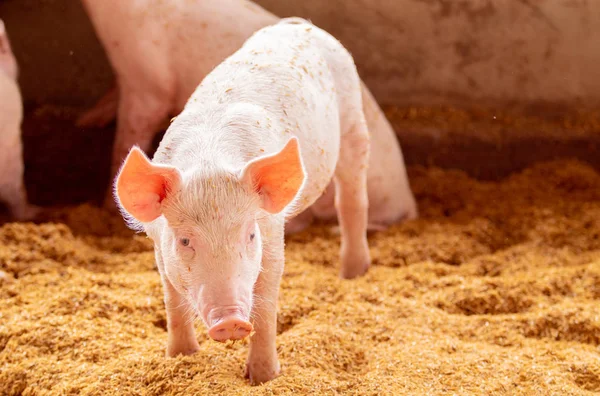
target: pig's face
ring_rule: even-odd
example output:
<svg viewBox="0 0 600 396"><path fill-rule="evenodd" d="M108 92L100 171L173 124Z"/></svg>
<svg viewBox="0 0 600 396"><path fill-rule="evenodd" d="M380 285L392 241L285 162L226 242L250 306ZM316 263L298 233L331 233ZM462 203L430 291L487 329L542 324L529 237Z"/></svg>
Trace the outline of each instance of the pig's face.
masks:
<svg viewBox="0 0 600 396"><path fill-rule="evenodd" d="M284 216L285 209L290 206L304 183L304 172L297 140L293 137L280 152L252 160L242 169L233 170L198 168L183 172L173 167L151 163L138 148L134 148L128 156L116 180L116 196L125 216L134 224L151 225L153 237L159 240L166 276L178 292L187 299L209 327L209 334L216 340L243 338L250 330L249 318L253 301L253 289L261 270L263 236L267 242L269 235L262 235L258 223L261 218L275 215Z"/></svg>
<svg viewBox="0 0 600 396"><path fill-rule="evenodd" d="M209 327L222 316L222 311L235 311L246 321L251 311L253 288L261 269L262 247L261 233L256 220L268 214L261 209L259 195L238 174L225 172L220 175L199 170L188 175L183 173L181 188L166 198L163 205L163 213L166 223L160 243L167 276L178 292L184 295Z"/></svg>

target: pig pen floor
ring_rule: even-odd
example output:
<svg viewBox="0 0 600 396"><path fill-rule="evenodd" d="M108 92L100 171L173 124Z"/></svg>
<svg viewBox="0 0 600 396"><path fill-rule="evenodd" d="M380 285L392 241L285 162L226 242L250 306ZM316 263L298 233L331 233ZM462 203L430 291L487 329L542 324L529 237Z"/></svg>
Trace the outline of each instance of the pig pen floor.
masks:
<svg viewBox="0 0 600 396"><path fill-rule="evenodd" d="M289 240L279 308L278 347L283 376L261 387L250 387L242 375L247 349L246 342L220 344L208 340L202 324L197 326L201 350L196 356L167 359L163 356L167 336L160 281L154 268L151 242L142 235L132 236L119 219L87 205L53 213L52 224L6 224L0 230L0 395L51 394L309 394L330 393L393 394L589 394L600 391L600 174L580 162L561 161L536 165L496 183L475 181L461 172L411 167L410 178L420 205L421 218L370 237L374 265L365 277L350 282L338 279L338 242L327 226L317 226Z"/></svg>

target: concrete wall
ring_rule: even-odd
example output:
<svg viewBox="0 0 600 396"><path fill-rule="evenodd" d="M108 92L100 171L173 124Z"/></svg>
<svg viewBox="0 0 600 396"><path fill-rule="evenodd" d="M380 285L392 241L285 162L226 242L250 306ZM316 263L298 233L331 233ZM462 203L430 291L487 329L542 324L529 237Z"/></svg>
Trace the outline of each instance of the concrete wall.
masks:
<svg viewBox="0 0 600 396"><path fill-rule="evenodd" d="M295 14L311 18L342 39L355 55L363 77L381 101L391 103L454 103L461 101L495 104L520 102L598 104L600 97L600 1L592 0L346 0L333 1L309 0L299 1L259 0L260 4L280 15Z"/></svg>
<svg viewBox="0 0 600 396"><path fill-rule="evenodd" d="M109 86L112 79L112 72L89 20L83 9L79 0L0 0L0 17L4 20L20 69L20 77L19 81L25 102L34 104L51 103L73 105L83 105L92 103Z"/></svg>
<svg viewBox="0 0 600 396"><path fill-rule="evenodd" d="M281 16L297 15L309 18L338 37L354 54L361 74L379 100L386 103L443 103L474 102L494 105L543 103L596 106L600 103L600 2L593 0L273 0L256 0L259 4ZM0 17L5 19L22 71L21 83L26 101L39 103L51 101L69 104L88 103L108 86L111 72L79 0L0 0Z"/></svg>

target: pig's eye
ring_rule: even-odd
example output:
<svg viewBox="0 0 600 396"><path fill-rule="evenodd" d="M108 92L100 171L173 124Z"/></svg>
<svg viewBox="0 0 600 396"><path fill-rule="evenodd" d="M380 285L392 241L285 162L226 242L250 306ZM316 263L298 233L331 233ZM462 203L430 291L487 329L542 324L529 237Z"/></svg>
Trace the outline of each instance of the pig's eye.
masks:
<svg viewBox="0 0 600 396"><path fill-rule="evenodd" d="M253 241L255 237L255 233L251 233L249 237L250 237L250 241Z"/></svg>
<svg viewBox="0 0 600 396"><path fill-rule="evenodd" d="M182 246L187 247L189 246L190 242L191 241L187 238L181 238L179 241Z"/></svg>

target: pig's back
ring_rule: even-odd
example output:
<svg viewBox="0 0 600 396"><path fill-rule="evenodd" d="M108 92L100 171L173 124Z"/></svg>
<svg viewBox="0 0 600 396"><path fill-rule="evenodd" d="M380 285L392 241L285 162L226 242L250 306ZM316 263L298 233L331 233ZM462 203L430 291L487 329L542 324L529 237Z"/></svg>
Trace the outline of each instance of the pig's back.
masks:
<svg viewBox="0 0 600 396"><path fill-rule="evenodd" d="M191 97L179 118L195 117L208 119L207 109L221 109L246 103L265 110L268 114L265 120L254 119L245 123L261 127L241 130L244 139L251 139L263 149L256 156L277 152L292 136L298 137L307 177L307 181L300 200L302 208L307 207L317 199L331 181L339 154L341 129L340 118L348 109L348 105L343 102L348 96L345 91L355 82L354 92L359 95L353 99L361 115L360 86L351 58L340 44L328 34L310 24L280 23L263 29L256 33L236 52L217 67L207 76ZM198 139L209 139L199 135ZM348 81L340 83L345 77Z"/></svg>
<svg viewBox="0 0 600 396"><path fill-rule="evenodd" d="M245 102L260 106L274 115L287 131L291 132L302 141L314 137L339 142L340 120L345 118L348 111L362 106L360 98L360 82L351 56L337 40L322 30L298 18L293 18L291 23L286 18L277 24L261 29L249 38L239 50L225 60L208 75L189 99L187 106L205 107L211 101L221 104Z"/></svg>
<svg viewBox="0 0 600 396"><path fill-rule="evenodd" d="M300 18L285 18L275 25L262 29L250 38L234 58L239 62L258 52L255 68L260 77L261 66L265 65L266 73L273 80L263 89L275 91L278 101L273 107L288 131L298 137L307 174L306 190L302 193L303 208L310 206L322 193L330 182L339 158L340 139L363 114L359 78L351 56L341 43L328 33Z"/></svg>
<svg viewBox="0 0 600 396"><path fill-rule="evenodd" d="M311 37L311 41L327 64L334 86L339 112L342 134L346 132L356 120L355 116L362 113L361 83L353 58L347 49L342 45L340 41L327 32L313 25L309 22L301 18L294 17L282 19L278 24L277 28L292 32L304 32Z"/></svg>

